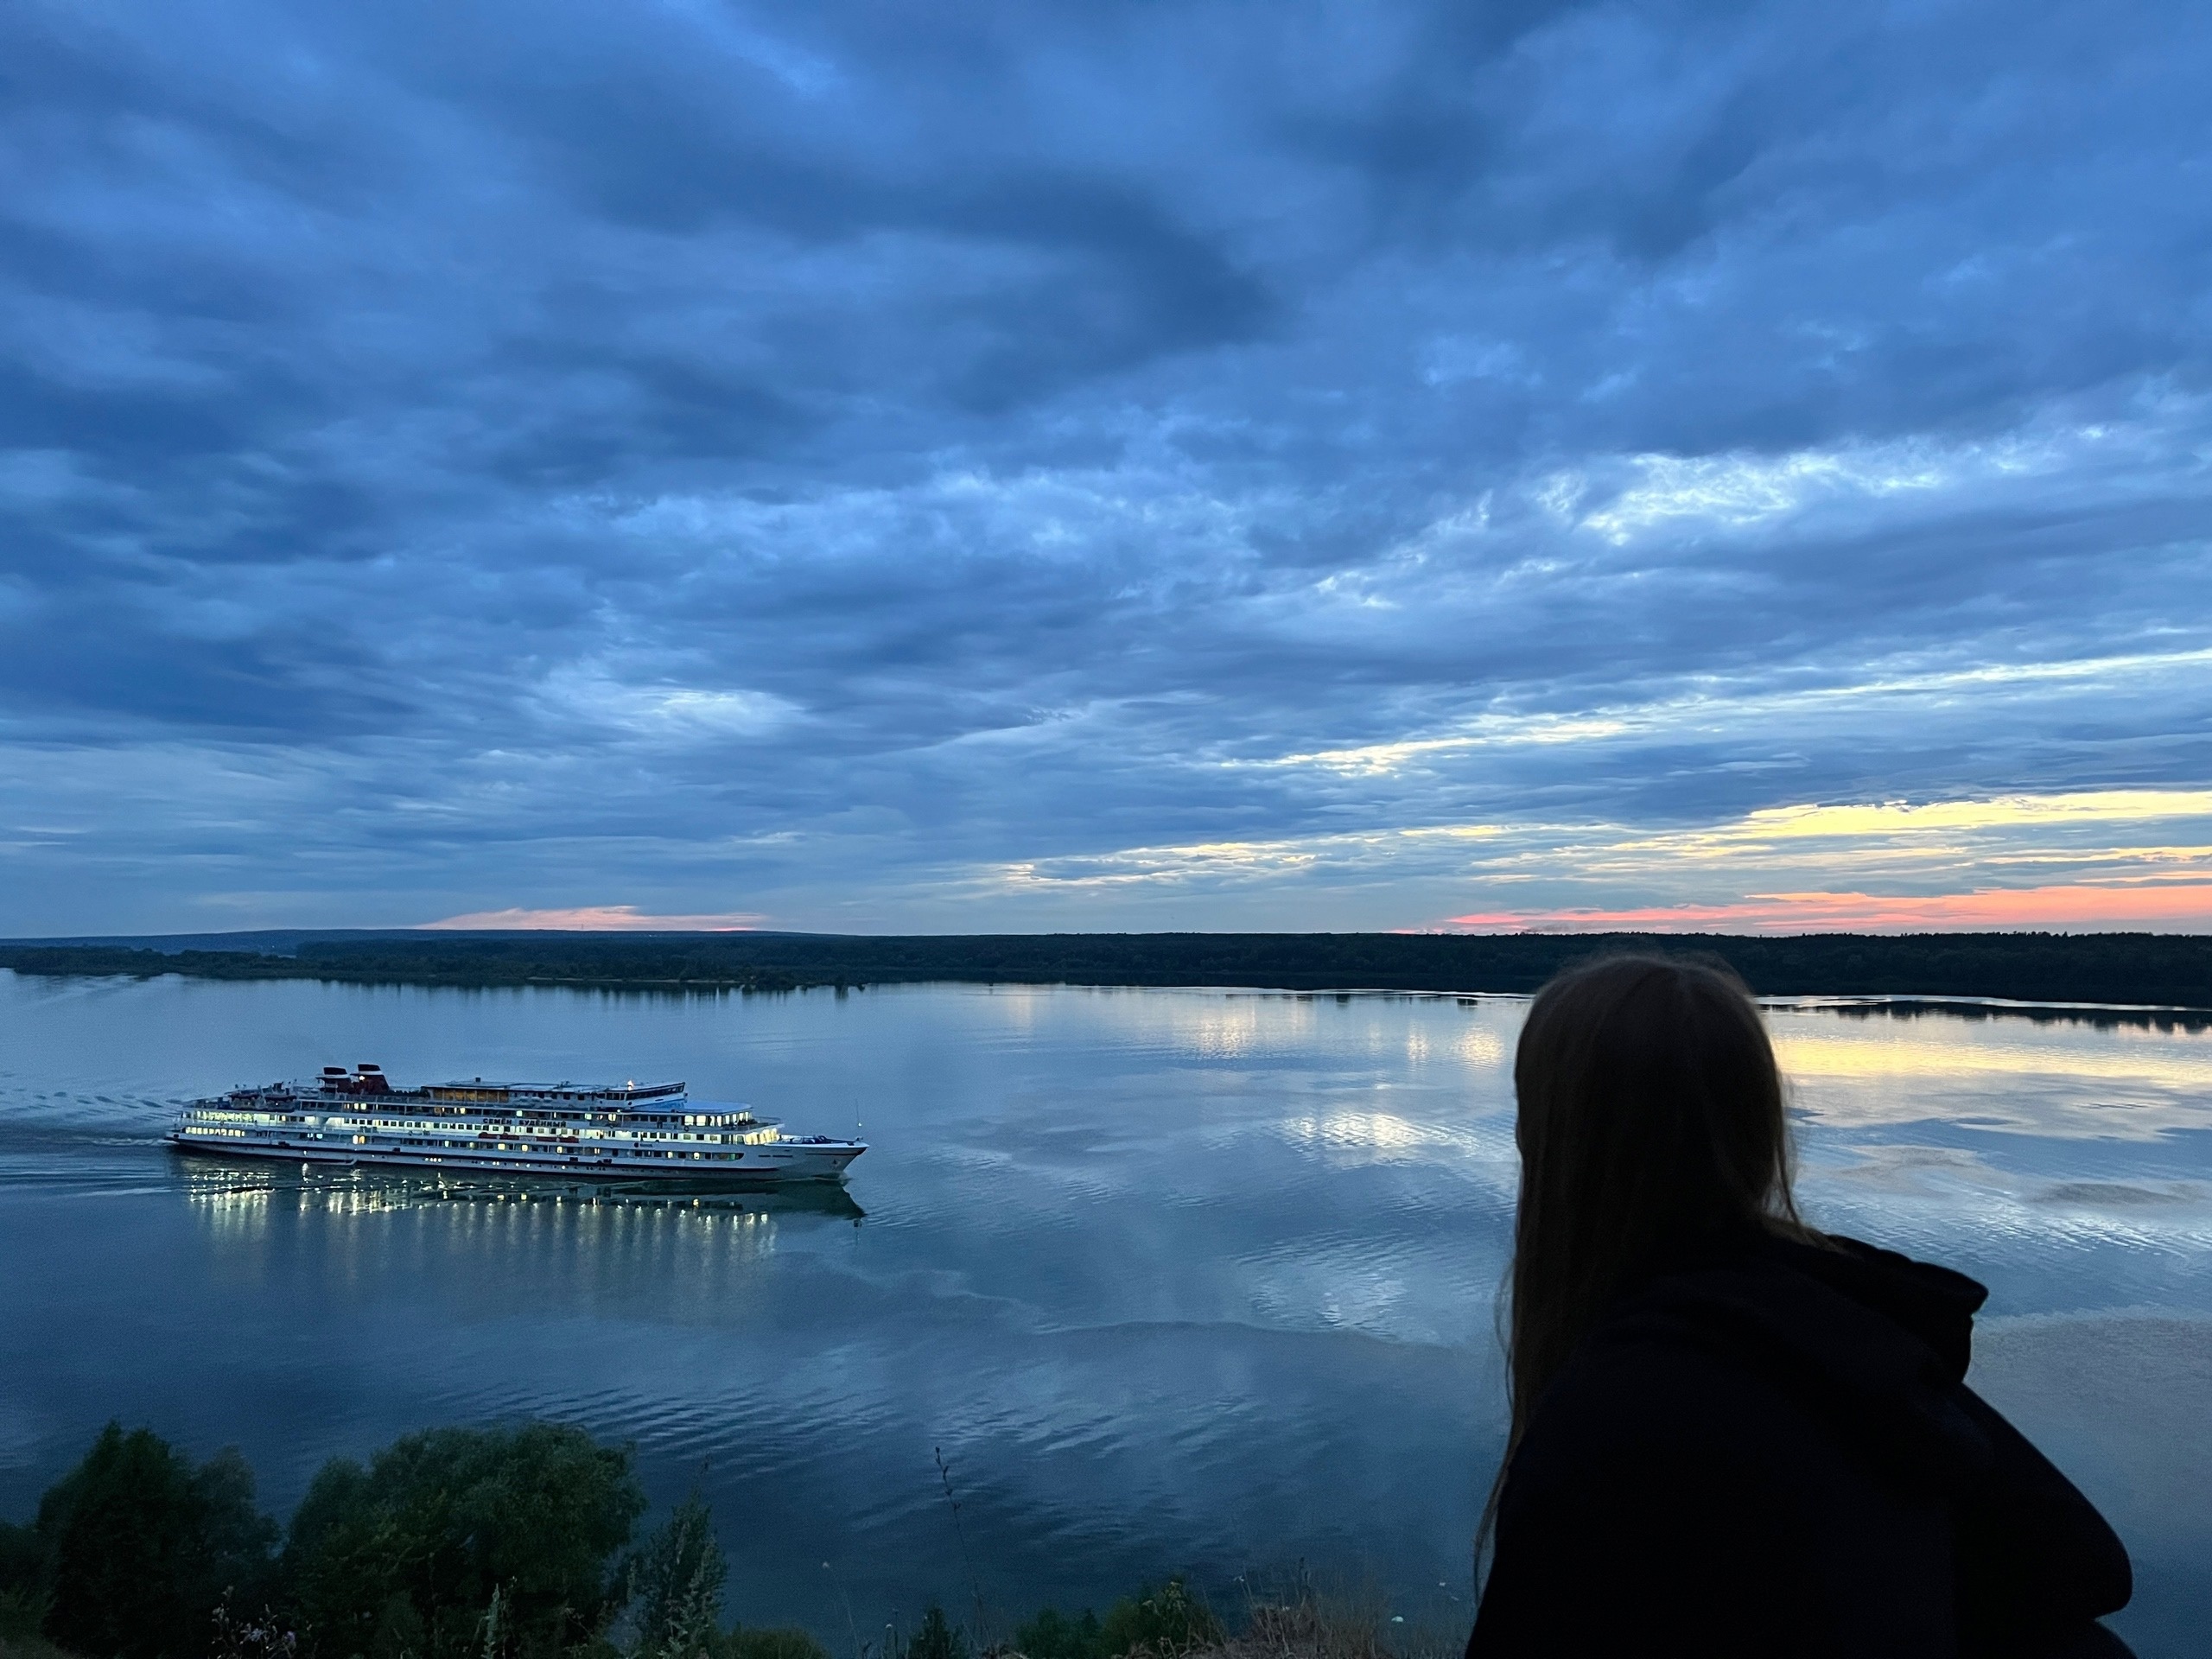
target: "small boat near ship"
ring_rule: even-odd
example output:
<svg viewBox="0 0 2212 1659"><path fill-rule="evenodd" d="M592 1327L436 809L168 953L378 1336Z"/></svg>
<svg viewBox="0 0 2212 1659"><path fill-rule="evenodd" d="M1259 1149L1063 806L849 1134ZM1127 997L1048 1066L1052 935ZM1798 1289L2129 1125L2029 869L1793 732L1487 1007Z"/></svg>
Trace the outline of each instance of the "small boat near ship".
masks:
<svg viewBox="0 0 2212 1659"><path fill-rule="evenodd" d="M405 1089L395 1087L375 1064L325 1066L316 1080L239 1088L186 1104L167 1141L182 1152L296 1161L594 1179L757 1184L843 1180L847 1166L867 1148L863 1142L819 1135L787 1136L778 1120L758 1117L747 1107L692 1101L683 1083L599 1084L505 1083L477 1078Z"/></svg>

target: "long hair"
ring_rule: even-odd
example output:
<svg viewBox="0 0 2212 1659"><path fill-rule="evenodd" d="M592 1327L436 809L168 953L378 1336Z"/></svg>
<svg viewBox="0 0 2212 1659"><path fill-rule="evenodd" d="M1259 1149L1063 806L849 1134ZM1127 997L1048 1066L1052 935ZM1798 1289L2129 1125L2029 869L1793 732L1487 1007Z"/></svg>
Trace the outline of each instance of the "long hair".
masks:
<svg viewBox="0 0 2212 1659"><path fill-rule="evenodd" d="M1510 1464L1540 1396L1608 1307L1670 1243L1736 1225L1763 1225L1808 1239L1790 1194L1792 1156L1780 1077L1764 1024L1743 982L1723 964L1644 953L1601 957L1560 972L1535 998L1518 1043L1515 1067L1521 1174L1505 1332L1510 1425L1508 1446L1478 1532L1478 1555L1490 1537Z"/></svg>

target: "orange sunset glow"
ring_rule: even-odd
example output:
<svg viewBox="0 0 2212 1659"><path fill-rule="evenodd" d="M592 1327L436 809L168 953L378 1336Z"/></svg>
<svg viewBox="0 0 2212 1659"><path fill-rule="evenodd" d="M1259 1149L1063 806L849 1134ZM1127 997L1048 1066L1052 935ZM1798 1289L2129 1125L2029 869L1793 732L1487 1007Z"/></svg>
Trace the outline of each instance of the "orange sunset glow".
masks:
<svg viewBox="0 0 2212 1659"><path fill-rule="evenodd" d="M1917 895L1816 892L1762 894L1728 903L1471 913L1451 918L1450 926L1471 930L1577 928L1674 931L1749 930L1763 931L1883 931L2050 930L2200 931L2212 929L2212 883L2122 887L2058 886Z"/></svg>

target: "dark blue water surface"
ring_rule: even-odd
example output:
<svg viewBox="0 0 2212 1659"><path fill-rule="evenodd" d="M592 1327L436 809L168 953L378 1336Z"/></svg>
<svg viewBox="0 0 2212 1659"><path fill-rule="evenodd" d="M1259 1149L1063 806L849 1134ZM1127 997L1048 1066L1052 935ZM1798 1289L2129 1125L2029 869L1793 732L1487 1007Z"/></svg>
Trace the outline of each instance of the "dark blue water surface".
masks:
<svg viewBox="0 0 2212 1659"><path fill-rule="evenodd" d="M1501 1436L1493 1296L1504 1262L1514 1177L1509 1062L1524 1006L1515 1000L961 987L698 999L245 983L0 977L0 1512L20 1518L109 1416L149 1424L200 1453L238 1444L281 1516L326 1457L363 1453L413 1427L543 1414L632 1442L657 1501L702 1486L732 1557L731 1610L749 1623L803 1622L842 1650L933 1596L1005 1620L1046 1601L1092 1605L1173 1569L1233 1601L1237 1574L1306 1563L1376 1585L1414 1624L1465 1624L1470 1538ZM2139 1595L2119 1624L2145 1656L2190 1654L2212 1616L2212 1039L2190 1031L1792 1007L1770 1013L1801 1120L1804 1205L1814 1221L1961 1268L1992 1285L1974 1376L2105 1508L2136 1554ZM645 1204L175 1159L157 1140L183 1096L368 1059L398 1077L676 1078L813 1131L860 1131L872 1143L844 1197Z"/></svg>

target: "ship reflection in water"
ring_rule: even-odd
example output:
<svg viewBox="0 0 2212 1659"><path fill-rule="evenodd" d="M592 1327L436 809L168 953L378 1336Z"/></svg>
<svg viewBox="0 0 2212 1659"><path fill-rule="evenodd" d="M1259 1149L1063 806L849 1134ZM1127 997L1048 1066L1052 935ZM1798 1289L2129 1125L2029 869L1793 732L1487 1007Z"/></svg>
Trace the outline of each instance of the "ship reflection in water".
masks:
<svg viewBox="0 0 2212 1659"><path fill-rule="evenodd" d="M814 1182L780 1189L736 1188L709 1181L686 1185L661 1179L632 1186L609 1180L568 1181L539 1178L473 1175L457 1177L394 1169L330 1169L309 1165L243 1166L235 1160L182 1154L175 1159L188 1201L216 1214L267 1212L274 1204L289 1204L302 1213L362 1214L409 1210L427 1205L563 1205L583 1211L664 1211L716 1217L744 1216L762 1221L778 1215L826 1216L858 1223L867 1213L842 1185Z"/></svg>
<svg viewBox="0 0 2212 1659"><path fill-rule="evenodd" d="M1302 1560L1376 1585L1414 1624L1467 1617L1467 1551L1502 1432L1495 1313L1516 1181L1510 1067L1526 1003L1516 999L940 987L743 999L182 982L48 982L0 978L0 1518L22 1519L108 1418L149 1424L201 1454L238 1444L283 1516L326 1458L360 1455L419 1427L547 1416L632 1446L657 1502L699 1484L732 1548L729 1607L749 1624L800 1622L832 1638L980 1593L998 1613L1093 1605L1176 1569L1230 1599L1239 1574ZM2212 1616L2212 1033L2183 1026L1805 1005L1770 1010L1802 1136L1802 1202L1813 1222L1959 1267L1993 1287L1972 1380L2050 1449L2112 1517L2136 1554L2139 1597L2120 1626L2145 1659L2196 1652ZM625 1076L640 1064L872 1147L851 1185L738 1190L207 1158L162 1147L181 1097L297 1070L306 1055L378 1053L400 1075ZM948 1511L940 1449L955 1484L966 1550Z"/></svg>
<svg viewBox="0 0 2212 1659"><path fill-rule="evenodd" d="M267 1294L272 1270L286 1281L284 1292L373 1314L391 1295L435 1294L446 1312L470 1319L498 1314L514 1298L521 1318L551 1306L594 1313L615 1306L659 1318L684 1300L703 1308L727 1306L744 1294L743 1278L775 1255L784 1228L861 1224L865 1212L842 1187L821 1183L774 1192L672 1191L658 1183L630 1192L593 1182L561 1183L520 1178L445 1179L391 1170L334 1171L307 1166L246 1168L219 1158L178 1158L188 1206L205 1228L216 1271L261 1284Z"/></svg>

